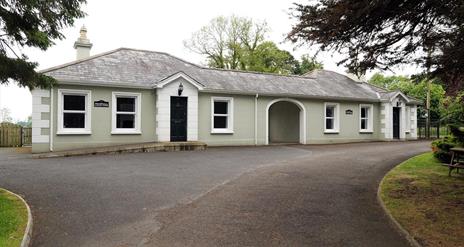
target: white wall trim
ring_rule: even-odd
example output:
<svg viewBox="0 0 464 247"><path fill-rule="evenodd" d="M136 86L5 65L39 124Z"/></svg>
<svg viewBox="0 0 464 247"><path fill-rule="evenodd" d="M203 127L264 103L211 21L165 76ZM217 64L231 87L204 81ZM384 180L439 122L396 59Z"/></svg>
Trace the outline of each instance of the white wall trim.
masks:
<svg viewBox="0 0 464 247"><path fill-rule="evenodd" d="M406 133L410 133L411 131L411 107L406 105L404 106L405 114L405 131Z"/></svg>
<svg viewBox="0 0 464 247"><path fill-rule="evenodd" d="M230 134L234 133L234 101L233 97L218 97L214 96L212 97L211 98L211 133L214 134ZM214 116L217 115L221 115L219 114L215 114L214 111L214 102L217 102L227 102L228 104L228 114L224 114L223 116L227 116L227 128L214 128Z"/></svg>
<svg viewBox="0 0 464 247"><path fill-rule="evenodd" d="M111 134L141 134L141 117L142 119L141 110L142 107L141 102L141 97L142 97L141 93L125 92L112 92L112 129ZM134 128L130 129L117 128L116 122L117 112L117 97L130 97L135 98L135 119Z"/></svg>
<svg viewBox="0 0 464 247"><path fill-rule="evenodd" d="M258 100L259 94L256 94L254 98L254 117L254 137L255 145L258 145L258 132L257 134L258 128Z"/></svg>
<svg viewBox="0 0 464 247"><path fill-rule="evenodd" d="M382 111L385 113L381 114L381 118L385 125L383 133L384 133L383 138L386 139L392 139L393 137L393 108L392 103L388 102L389 103L382 103L381 106L384 110Z"/></svg>
<svg viewBox="0 0 464 247"><path fill-rule="evenodd" d="M170 109L171 111L170 104L171 96L178 96L178 84L174 83L166 84L161 88L156 88L156 127L157 141L162 142L170 142L170 116L171 118ZM182 97L187 97L187 141L198 141L198 88L183 78L179 77L177 81L183 83L184 89L182 93Z"/></svg>
<svg viewBox="0 0 464 247"><path fill-rule="evenodd" d="M185 80L194 86L199 90L201 90L205 87L203 85L194 79L183 72L178 72L166 78L161 80L156 86L158 88L162 88L166 85L172 82L177 80L177 79L181 78Z"/></svg>
<svg viewBox="0 0 464 247"><path fill-rule="evenodd" d="M92 101L91 92L90 90L85 90L63 89L58 89L57 114L58 125L57 128L57 135L86 135L91 134L91 114L92 110L91 105ZM85 96L86 103L85 114L85 128L63 128L63 106L64 108L63 99L64 95L80 95Z"/></svg>
<svg viewBox="0 0 464 247"><path fill-rule="evenodd" d="M275 103L283 101L286 102L290 102L296 104L300 110L299 119L299 138L300 144L306 144L306 110L304 105L299 101L294 99L288 98L278 98L280 99L271 100L273 101L269 102L266 108L266 135L265 144L269 146L269 111L271 106Z"/></svg>
<svg viewBox="0 0 464 247"><path fill-rule="evenodd" d="M41 130L43 128L50 128L50 120L41 120L41 113L51 113L50 107L52 106L42 104L42 97L50 97L50 91L43 89L31 89L32 101L32 143L49 143L50 135L42 135Z"/></svg>
<svg viewBox="0 0 464 247"><path fill-rule="evenodd" d="M404 99L407 104L408 102L409 104L410 100L406 95L399 91L397 93L393 95L390 99L391 102L395 100L398 96L400 96Z"/></svg>
<svg viewBox="0 0 464 247"><path fill-rule="evenodd" d="M54 138L53 140L54 134L53 136L54 130L54 113L53 109L54 105L54 95L53 88L50 88L50 127L49 131L50 135L49 142L49 148L50 152L52 152L54 148L53 149L53 144Z"/></svg>

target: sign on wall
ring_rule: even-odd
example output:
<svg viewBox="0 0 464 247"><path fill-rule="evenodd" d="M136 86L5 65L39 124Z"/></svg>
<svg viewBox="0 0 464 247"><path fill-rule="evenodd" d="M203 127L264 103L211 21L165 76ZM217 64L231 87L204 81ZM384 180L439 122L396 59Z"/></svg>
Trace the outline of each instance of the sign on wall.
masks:
<svg viewBox="0 0 464 247"><path fill-rule="evenodd" d="M345 111L345 114L348 115L352 115L353 114L353 110L349 109Z"/></svg>
<svg viewBox="0 0 464 247"><path fill-rule="evenodd" d="M95 101L94 103L94 107L109 107L109 102L102 100L98 100L100 101Z"/></svg>

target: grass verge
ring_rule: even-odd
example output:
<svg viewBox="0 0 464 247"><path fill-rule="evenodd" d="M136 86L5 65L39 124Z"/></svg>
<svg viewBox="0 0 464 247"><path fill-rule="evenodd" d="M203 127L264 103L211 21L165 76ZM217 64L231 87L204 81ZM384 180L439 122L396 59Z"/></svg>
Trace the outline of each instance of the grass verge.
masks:
<svg viewBox="0 0 464 247"><path fill-rule="evenodd" d="M26 206L20 199L6 191L7 190L0 189L0 246L5 247L15 247L20 246L27 224L28 218L28 214Z"/></svg>
<svg viewBox="0 0 464 247"><path fill-rule="evenodd" d="M464 175L453 172L452 177L448 177L448 168L441 165L439 161L433 157L433 153L426 153L407 160L388 173L381 183L380 196L388 210L403 228L408 231L417 242L424 246L464 246Z"/></svg>

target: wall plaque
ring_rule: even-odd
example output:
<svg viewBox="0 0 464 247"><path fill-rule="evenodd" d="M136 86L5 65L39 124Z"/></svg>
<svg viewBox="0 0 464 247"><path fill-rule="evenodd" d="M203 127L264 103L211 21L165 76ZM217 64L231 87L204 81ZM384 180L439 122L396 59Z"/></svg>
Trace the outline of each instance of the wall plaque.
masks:
<svg viewBox="0 0 464 247"><path fill-rule="evenodd" d="M345 111L345 114L348 115L353 115L353 110L349 109Z"/></svg>
<svg viewBox="0 0 464 247"><path fill-rule="evenodd" d="M109 102L102 100L98 100L100 101L95 101L94 103L94 107L109 107Z"/></svg>

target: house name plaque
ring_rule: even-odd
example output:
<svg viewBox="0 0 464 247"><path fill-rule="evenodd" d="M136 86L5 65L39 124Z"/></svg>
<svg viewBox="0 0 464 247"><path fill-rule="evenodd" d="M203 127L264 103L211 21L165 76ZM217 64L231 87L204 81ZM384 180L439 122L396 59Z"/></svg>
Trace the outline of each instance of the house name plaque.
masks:
<svg viewBox="0 0 464 247"><path fill-rule="evenodd" d="M109 107L109 102L102 100L98 100L100 101L95 101L94 103L94 107Z"/></svg>

